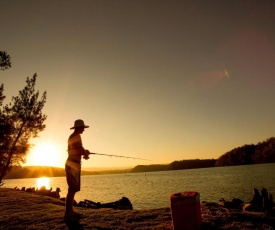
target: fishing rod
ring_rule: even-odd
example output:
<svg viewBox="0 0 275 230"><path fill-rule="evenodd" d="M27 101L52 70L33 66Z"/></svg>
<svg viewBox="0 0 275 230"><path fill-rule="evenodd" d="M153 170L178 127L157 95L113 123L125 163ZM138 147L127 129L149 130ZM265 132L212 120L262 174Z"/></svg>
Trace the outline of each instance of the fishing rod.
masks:
<svg viewBox="0 0 275 230"><path fill-rule="evenodd" d="M150 161L152 160L140 158L131 157L127 156L117 155L103 154L101 153L89 152L89 154L98 155L108 156L112 157L127 158L133 159L144 160Z"/></svg>

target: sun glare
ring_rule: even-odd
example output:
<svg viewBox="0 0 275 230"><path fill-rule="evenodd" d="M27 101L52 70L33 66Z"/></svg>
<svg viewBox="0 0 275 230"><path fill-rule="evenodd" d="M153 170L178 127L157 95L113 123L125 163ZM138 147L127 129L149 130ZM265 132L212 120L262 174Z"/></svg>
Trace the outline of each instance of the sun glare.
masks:
<svg viewBox="0 0 275 230"><path fill-rule="evenodd" d="M47 177L40 177L42 178L37 178L36 185L36 186L39 190L42 186L45 186L47 190L48 188L49 190L49 185L50 179Z"/></svg>
<svg viewBox="0 0 275 230"><path fill-rule="evenodd" d="M60 167L60 166L64 160L65 159L61 159L60 152L56 145L54 143L48 142L43 142L45 143L36 144L34 148L31 151L27 158L27 162L25 162L29 165L38 166L51 166Z"/></svg>

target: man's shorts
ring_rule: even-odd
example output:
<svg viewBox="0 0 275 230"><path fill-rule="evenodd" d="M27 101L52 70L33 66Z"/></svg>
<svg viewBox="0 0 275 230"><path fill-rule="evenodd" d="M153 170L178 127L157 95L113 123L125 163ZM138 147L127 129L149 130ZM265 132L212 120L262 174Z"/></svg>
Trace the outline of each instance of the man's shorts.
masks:
<svg viewBox="0 0 275 230"><path fill-rule="evenodd" d="M68 186L68 191L76 193L76 192L80 191L80 170L69 166L66 163L65 168L66 174L66 178Z"/></svg>

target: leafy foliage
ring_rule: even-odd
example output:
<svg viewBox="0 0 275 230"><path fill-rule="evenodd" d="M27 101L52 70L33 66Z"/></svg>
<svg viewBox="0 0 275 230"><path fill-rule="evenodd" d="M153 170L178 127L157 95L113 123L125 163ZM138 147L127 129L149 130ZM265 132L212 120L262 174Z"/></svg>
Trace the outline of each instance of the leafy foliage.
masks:
<svg viewBox="0 0 275 230"><path fill-rule="evenodd" d="M10 68L11 68L11 63L10 59L11 59L9 55L4 51L0 51L0 69L3 70Z"/></svg>
<svg viewBox="0 0 275 230"><path fill-rule="evenodd" d="M30 146L29 141L31 137L37 137L38 133L46 128L45 127L44 122L47 116L42 113L42 109L46 101L46 93L45 91L39 101L39 91L35 91L35 87L37 75L35 73L32 78L27 78L26 82L27 84L23 90L19 91L19 95L15 97L12 97L12 102L4 107L0 112L0 156L0 182L11 167L20 165L20 163L24 162L28 151Z"/></svg>
<svg viewBox="0 0 275 230"><path fill-rule="evenodd" d="M236 148L224 154L219 158L218 158L216 162L216 166L225 166L242 165L251 164L270 163L274 163L275 161L275 138L271 137L265 141L261 142L256 145L250 144L252 145L245 145L241 147Z"/></svg>
<svg viewBox="0 0 275 230"><path fill-rule="evenodd" d="M4 94L3 93L4 89L4 85L2 83L0 86L0 106L2 106L2 103L5 98Z"/></svg>

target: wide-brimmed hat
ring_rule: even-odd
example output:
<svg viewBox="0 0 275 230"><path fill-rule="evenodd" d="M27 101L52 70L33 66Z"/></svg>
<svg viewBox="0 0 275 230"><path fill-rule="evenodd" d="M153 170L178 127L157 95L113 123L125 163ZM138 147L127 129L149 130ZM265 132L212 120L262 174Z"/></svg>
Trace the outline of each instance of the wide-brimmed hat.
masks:
<svg viewBox="0 0 275 230"><path fill-rule="evenodd" d="M74 125L74 126L69 129L74 129L80 127L88 128L90 126L85 125L83 120L79 119L77 120L75 120Z"/></svg>

